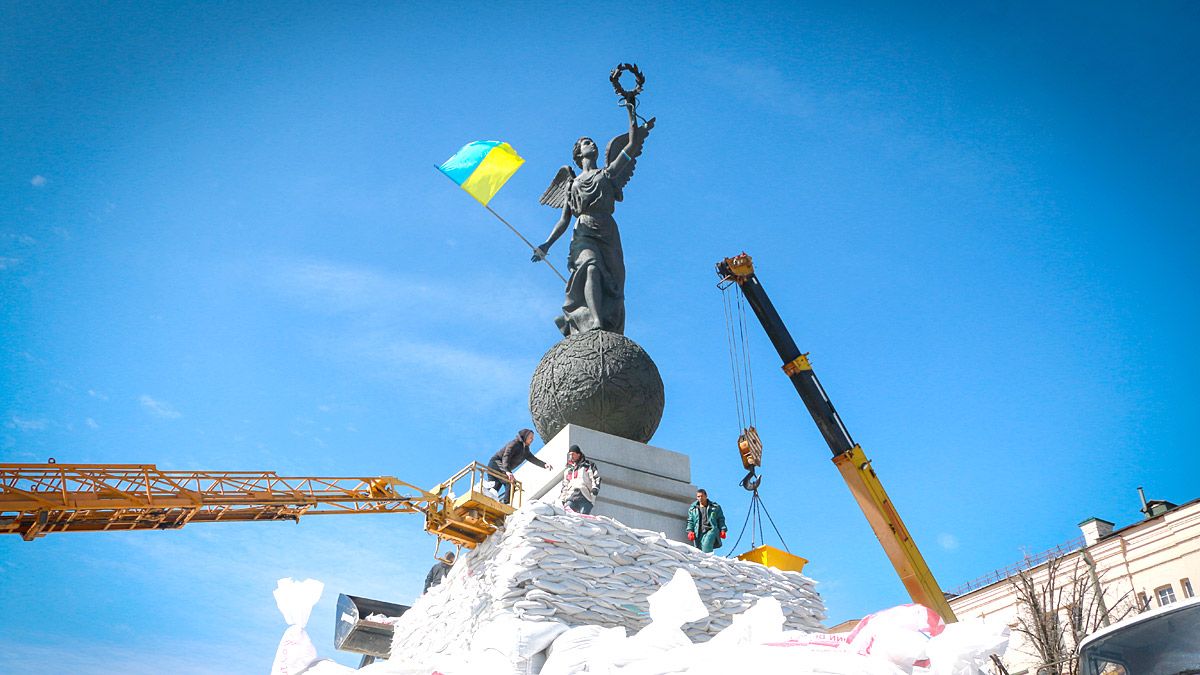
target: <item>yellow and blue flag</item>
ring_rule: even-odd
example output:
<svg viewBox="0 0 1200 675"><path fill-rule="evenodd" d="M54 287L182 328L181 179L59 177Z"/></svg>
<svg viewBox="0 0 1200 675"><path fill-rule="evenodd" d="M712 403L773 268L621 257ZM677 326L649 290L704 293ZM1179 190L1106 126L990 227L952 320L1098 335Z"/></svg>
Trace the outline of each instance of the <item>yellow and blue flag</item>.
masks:
<svg viewBox="0 0 1200 675"><path fill-rule="evenodd" d="M469 194L481 203L486 206L491 199L524 162L524 161L508 143L496 141L476 141L466 145L449 159L437 168Z"/></svg>

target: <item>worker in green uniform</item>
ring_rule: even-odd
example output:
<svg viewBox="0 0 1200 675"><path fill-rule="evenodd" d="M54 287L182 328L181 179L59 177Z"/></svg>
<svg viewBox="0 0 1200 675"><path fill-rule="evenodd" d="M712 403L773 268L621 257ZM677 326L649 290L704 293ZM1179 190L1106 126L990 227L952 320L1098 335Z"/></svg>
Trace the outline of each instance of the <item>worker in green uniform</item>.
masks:
<svg viewBox="0 0 1200 675"><path fill-rule="evenodd" d="M721 546L721 539L726 538L726 524L721 506L715 502L708 499L707 490L697 489L696 500L689 508L687 526L687 535L690 542L695 546L705 552L710 553Z"/></svg>

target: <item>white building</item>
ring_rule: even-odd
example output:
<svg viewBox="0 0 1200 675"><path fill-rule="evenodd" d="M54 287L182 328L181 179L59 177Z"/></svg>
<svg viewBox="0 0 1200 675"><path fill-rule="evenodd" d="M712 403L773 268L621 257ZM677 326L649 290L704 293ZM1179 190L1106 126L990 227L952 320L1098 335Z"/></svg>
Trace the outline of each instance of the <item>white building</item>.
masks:
<svg viewBox="0 0 1200 675"><path fill-rule="evenodd" d="M1080 524L1082 538L968 584L949 602L958 617L1006 622L1013 630L1013 640L1003 662L1012 675L1037 673L1044 664L1033 645L1017 631L1020 614L1024 610L1017 587L1023 575L1043 601L1048 624L1061 628L1068 645L1074 645L1073 627L1084 632L1097 626L1105 609L1113 622L1132 612L1169 604L1195 596L1194 586L1200 583L1200 498L1179 506L1161 500L1144 503L1145 519L1114 531L1114 523L1092 517ZM1103 590L1098 596L1094 591L1097 586Z"/></svg>

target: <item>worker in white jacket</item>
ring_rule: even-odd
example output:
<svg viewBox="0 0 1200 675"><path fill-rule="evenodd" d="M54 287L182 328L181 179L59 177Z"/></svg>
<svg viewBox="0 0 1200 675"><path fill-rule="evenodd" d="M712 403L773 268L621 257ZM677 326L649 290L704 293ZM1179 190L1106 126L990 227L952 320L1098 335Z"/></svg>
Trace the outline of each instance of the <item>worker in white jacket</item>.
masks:
<svg viewBox="0 0 1200 675"><path fill-rule="evenodd" d="M559 499L565 508L583 514L591 513L600 488L601 480L598 470L595 464L586 458L578 445L571 445L568 452L568 462L565 468Z"/></svg>

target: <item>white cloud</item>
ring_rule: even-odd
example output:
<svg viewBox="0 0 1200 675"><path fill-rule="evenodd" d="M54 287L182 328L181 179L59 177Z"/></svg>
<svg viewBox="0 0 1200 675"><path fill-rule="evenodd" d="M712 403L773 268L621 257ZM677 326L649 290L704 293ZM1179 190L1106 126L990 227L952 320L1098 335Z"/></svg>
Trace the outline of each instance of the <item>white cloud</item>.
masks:
<svg viewBox="0 0 1200 675"><path fill-rule="evenodd" d="M959 547L959 543L956 537L948 533L940 533L937 538L937 542L943 549L950 550L954 550Z"/></svg>
<svg viewBox="0 0 1200 675"><path fill-rule="evenodd" d="M556 296L549 301L533 287L506 277L481 278L469 285L451 280L438 280L437 284L372 269L317 260L272 260L256 268L268 270L263 276L270 289L304 307L328 313L343 313L364 316L409 318L420 312L442 318L468 317L467 313L446 308L462 308L463 298L489 298L493 301L473 303L469 314L469 322L490 321L511 325L514 316L534 315L561 300Z"/></svg>
<svg viewBox="0 0 1200 675"><path fill-rule="evenodd" d="M464 404L485 407L527 395L529 377L534 365L515 358L506 358L487 351L466 349L442 342L429 342L394 336L387 333L374 333L343 340L329 340L319 347L333 358L367 367L369 376L408 383L416 379L433 383L424 393L429 397L448 397Z"/></svg>
<svg viewBox="0 0 1200 675"><path fill-rule="evenodd" d="M44 176L40 175L35 175L30 179L30 184L35 187L41 187L46 186L47 180Z"/></svg>
<svg viewBox="0 0 1200 675"><path fill-rule="evenodd" d="M6 270L15 267L21 263L21 259L12 257L0 257L0 270Z"/></svg>
<svg viewBox="0 0 1200 675"><path fill-rule="evenodd" d="M89 417L90 418L86 418L85 422L88 427L92 429L98 429L99 425L94 419Z"/></svg>
<svg viewBox="0 0 1200 675"><path fill-rule="evenodd" d="M181 413L176 410L169 404L155 399L148 395L143 394L138 400L146 410L152 414L159 417L172 419L181 417Z"/></svg>
<svg viewBox="0 0 1200 675"><path fill-rule="evenodd" d="M90 397L96 398L100 400L105 401L109 400L108 396L102 392L99 392L95 390L89 389L87 393Z"/></svg>
<svg viewBox="0 0 1200 675"><path fill-rule="evenodd" d="M519 382L524 383L528 376L516 361L499 358L483 352L462 349L445 344L408 341L394 341L379 347L376 356L394 365L425 370L447 379L457 379L465 377L489 387L505 388L510 383Z"/></svg>
<svg viewBox="0 0 1200 675"><path fill-rule="evenodd" d="M37 240L29 235L21 233L7 233L2 236L10 241L23 246L31 246L37 244Z"/></svg>
<svg viewBox="0 0 1200 675"><path fill-rule="evenodd" d="M28 419L13 415L8 425L9 428L15 428L21 431L32 431L43 430L47 428L49 423L44 419Z"/></svg>
<svg viewBox="0 0 1200 675"><path fill-rule="evenodd" d="M278 264L268 281L276 290L299 300L307 306L334 312L362 311L373 307L396 304L404 300L405 289L400 279L368 269L334 264L320 261L290 261Z"/></svg>
<svg viewBox="0 0 1200 675"><path fill-rule="evenodd" d="M471 405L486 407L523 397L533 365L522 350L490 339L470 338L480 333L489 335L493 326L516 345L522 336L538 335L546 329L535 322L513 319L550 313L562 299L558 291L548 298L543 287L501 276L436 279L408 276L370 268L319 260L297 260L273 258L256 265L256 276L271 293L305 310L336 316L338 320L322 322L319 331L309 334L309 344L323 356L366 369L372 377L408 382L417 377L437 383L429 395L470 401ZM338 405L317 407L320 412L338 410ZM481 300L464 303L464 298Z"/></svg>

